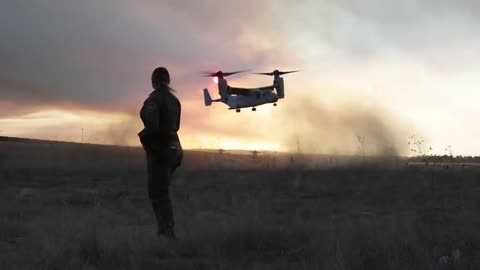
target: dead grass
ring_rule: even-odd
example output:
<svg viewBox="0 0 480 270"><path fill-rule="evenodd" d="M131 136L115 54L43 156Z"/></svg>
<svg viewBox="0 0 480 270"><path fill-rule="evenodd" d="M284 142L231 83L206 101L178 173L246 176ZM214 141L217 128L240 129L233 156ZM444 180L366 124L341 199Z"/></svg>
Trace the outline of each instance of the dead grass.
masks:
<svg viewBox="0 0 480 270"><path fill-rule="evenodd" d="M405 168L387 169L380 166L332 168L317 170L284 169L280 170L184 170L179 172L172 186L172 193L179 239L175 242L161 241L155 237L154 222L146 192L146 176L142 166L101 170L97 168L83 169L73 165L72 169L10 168L0 171L0 269L339 269L480 269L480 203L479 169Z"/></svg>

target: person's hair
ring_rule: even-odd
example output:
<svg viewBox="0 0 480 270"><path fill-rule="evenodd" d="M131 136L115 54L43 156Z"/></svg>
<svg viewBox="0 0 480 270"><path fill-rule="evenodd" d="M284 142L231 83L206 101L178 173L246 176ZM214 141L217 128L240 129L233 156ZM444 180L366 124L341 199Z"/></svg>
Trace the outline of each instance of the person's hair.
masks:
<svg viewBox="0 0 480 270"><path fill-rule="evenodd" d="M173 92L174 90L169 86L170 82L170 76L168 70L164 67L157 67L152 73L151 79L153 87L159 84L160 83L164 84L169 90Z"/></svg>

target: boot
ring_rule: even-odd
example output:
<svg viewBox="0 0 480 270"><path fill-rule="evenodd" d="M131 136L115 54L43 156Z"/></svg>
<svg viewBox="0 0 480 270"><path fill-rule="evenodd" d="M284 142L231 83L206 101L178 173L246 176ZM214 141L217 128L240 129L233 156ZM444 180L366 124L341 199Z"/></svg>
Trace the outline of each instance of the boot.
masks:
<svg viewBox="0 0 480 270"><path fill-rule="evenodd" d="M174 225L173 212L170 200L153 200L152 203L152 207L154 211L157 222L157 237L166 237L170 239L176 239L176 233L175 235Z"/></svg>

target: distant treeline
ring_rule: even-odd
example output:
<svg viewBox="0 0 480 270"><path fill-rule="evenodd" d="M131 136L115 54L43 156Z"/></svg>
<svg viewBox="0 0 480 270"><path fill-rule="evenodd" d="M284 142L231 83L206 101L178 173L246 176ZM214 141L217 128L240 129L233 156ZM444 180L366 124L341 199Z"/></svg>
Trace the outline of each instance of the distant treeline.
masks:
<svg viewBox="0 0 480 270"><path fill-rule="evenodd" d="M414 162L446 162L465 163L476 163L480 162L480 156L464 156L460 155L456 156L448 155L430 155L426 156L417 156L409 158L409 161Z"/></svg>
<svg viewBox="0 0 480 270"><path fill-rule="evenodd" d="M106 146L110 147L112 146L117 147L121 147L123 146L107 145L98 144L84 143L79 142L63 141L48 140L42 139L38 139L24 138L16 137L0 136L0 142L14 142L27 143L48 144L68 144L79 145L83 144L87 145L93 145Z"/></svg>
<svg viewBox="0 0 480 270"><path fill-rule="evenodd" d="M51 142L47 140L32 139L24 138L12 137L0 136L0 141L9 142Z"/></svg>

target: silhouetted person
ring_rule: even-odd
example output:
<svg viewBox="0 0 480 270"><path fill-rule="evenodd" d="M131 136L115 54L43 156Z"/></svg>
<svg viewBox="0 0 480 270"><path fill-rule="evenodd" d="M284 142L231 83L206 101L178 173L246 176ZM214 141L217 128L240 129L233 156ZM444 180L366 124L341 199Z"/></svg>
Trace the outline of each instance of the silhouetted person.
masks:
<svg viewBox="0 0 480 270"><path fill-rule="evenodd" d="M176 169L181 164L183 156L183 152L177 132L180 126L181 106L179 101L173 93L173 89L169 87L170 81L170 77L167 69L163 67L159 67L153 71L151 79L154 90L145 101L143 106L140 112L140 116L144 125L144 129L138 134L143 147L146 153L148 180L148 192L156 218L158 227L157 235L172 238L176 238L174 227L174 219L171 201L169 194L169 188L172 175Z"/></svg>

